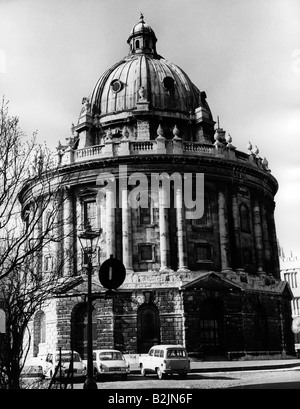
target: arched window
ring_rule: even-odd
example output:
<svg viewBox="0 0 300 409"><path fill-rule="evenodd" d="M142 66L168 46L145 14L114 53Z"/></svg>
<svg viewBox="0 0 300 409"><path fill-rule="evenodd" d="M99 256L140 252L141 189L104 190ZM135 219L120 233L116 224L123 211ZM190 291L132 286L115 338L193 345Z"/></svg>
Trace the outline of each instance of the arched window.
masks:
<svg viewBox="0 0 300 409"><path fill-rule="evenodd" d="M80 303L75 306L72 313L71 326L71 343L76 351L85 359L87 358L87 339L88 341L87 332L87 303ZM97 348L97 320L95 316L95 311L93 311L92 318L92 332L93 348Z"/></svg>
<svg viewBox="0 0 300 409"><path fill-rule="evenodd" d="M43 347L41 344L44 344L46 341L46 317L44 312L40 310L36 314L34 318L34 327L33 348L33 356L38 356L38 354L42 352L41 351Z"/></svg>
<svg viewBox="0 0 300 409"><path fill-rule="evenodd" d="M243 203L244 204L241 204L239 209L240 217L240 221L241 231L244 232L250 232L250 215L249 210L247 205Z"/></svg>
<svg viewBox="0 0 300 409"><path fill-rule="evenodd" d="M135 45L136 45L136 49L140 48L140 44L139 40L136 40Z"/></svg>

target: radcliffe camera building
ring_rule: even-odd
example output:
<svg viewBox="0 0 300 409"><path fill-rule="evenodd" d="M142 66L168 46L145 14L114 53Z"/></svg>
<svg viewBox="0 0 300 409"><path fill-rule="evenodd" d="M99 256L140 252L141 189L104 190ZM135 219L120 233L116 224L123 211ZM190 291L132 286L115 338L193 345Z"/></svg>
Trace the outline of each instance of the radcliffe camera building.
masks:
<svg viewBox="0 0 300 409"><path fill-rule="evenodd" d="M60 214L61 220L73 222L65 224L66 237L50 251L43 253L43 270L51 272L60 254L73 254L65 265L63 276L72 278L73 283L37 312L32 323L31 356L43 356L54 349L74 349L86 358L87 277L78 236L79 230L88 225L101 231L97 252L93 260L93 345L95 349L114 347L125 353L145 353L152 345L160 343L181 343L192 354L202 353L207 356L258 354L294 354L294 345L291 324L291 292L288 283L281 281L274 215L274 199L278 186L268 167L267 160L260 157L258 149L249 142L246 152L237 151L231 138L213 118L205 92L200 90L181 68L159 55L156 35L141 15L138 23L132 28L127 41L129 48L128 55L102 73L88 97L82 99L82 109L69 137L58 148L60 175L68 181L62 188L64 199ZM104 297L105 290L98 281L99 266L111 255L122 261L126 269L126 278L113 297ZM196 174L204 176L204 212L202 218L192 218L196 208L187 208L185 199L192 185L195 198L199 192L196 188ZM142 183L136 200L148 206L129 206L127 198L139 186L132 181L138 175L144 175L148 184ZM23 209L30 206L26 194L29 184L21 193ZM110 177L113 176L115 189L110 188ZM153 188L153 175L158 176ZM165 204L170 199L169 209ZM192 173L193 180L187 178Z"/></svg>

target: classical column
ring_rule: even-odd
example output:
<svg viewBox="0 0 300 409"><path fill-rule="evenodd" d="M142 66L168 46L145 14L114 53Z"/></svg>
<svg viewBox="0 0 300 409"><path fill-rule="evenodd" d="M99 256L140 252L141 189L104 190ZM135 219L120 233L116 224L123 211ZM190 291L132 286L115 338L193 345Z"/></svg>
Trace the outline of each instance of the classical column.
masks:
<svg viewBox="0 0 300 409"><path fill-rule="evenodd" d="M263 243L263 239L261 221L260 208L259 201L258 199L254 199L253 210L253 224L254 236L255 248L257 257L257 261L258 273L261 274L265 274L264 269L263 250L264 252Z"/></svg>
<svg viewBox="0 0 300 409"><path fill-rule="evenodd" d="M62 269L63 262L64 242L63 244L64 230L63 209L63 193L61 189L57 201L55 204L57 209L57 212L55 216L55 230L54 234L56 241L56 256L57 260L56 262L58 267Z"/></svg>
<svg viewBox="0 0 300 409"><path fill-rule="evenodd" d="M131 213L131 208L128 202L128 193L127 189L123 189L122 192L122 245L123 263L127 271L133 269L132 250L132 236Z"/></svg>
<svg viewBox="0 0 300 409"><path fill-rule="evenodd" d="M176 217L177 237L177 241L178 261L178 270L187 270L187 256L186 239L185 224L184 211L182 197L182 188L178 188L176 191L176 198L175 196L176 203Z"/></svg>
<svg viewBox="0 0 300 409"><path fill-rule="evenodd" d="M109 258L112 254L115 258L115 201L114 194L112 190L107 190L106 195L106 257Z"/></svg>
<svg viewBox="0 0 300 409"><path fill-rule="evenodd" d="M226 272L227 270L231 270L230 264L229 249L229 245L228 224L227 217L226 200L224 192L219 191L218 196L218 203L219 225L220 248L221 254L221 268L222 272Z"/></svg>
<svg viewBox="0 0 300 409"><path fill-rule="evenodd" d="M159 220L160 242L160 261L161 265L160 269L161 271L169 268L169 237L168 214L168 209L166 208L167 200L166 192L163 186L159 186Z"/></svg>
<svg viewBox="0 0 300 409"><path fill-rule="evenodd" d="M33 231L33 238L34 246L37 246L39 241L42 239L43 235L43 218L42 203L38 202L37 207L34 211L33 218L35 221L35 223ZM38 272L43 271L43 252L44 248L35 251L34 257L36 261L36 265L35 266Z"/></svg>
<svg viewBox="0 0 300 409"><path fill-rule="evenodd" d="M275 203L273 203L272 208L269 209L268 217L269 219L269 230L272 253L271 258L272 256L272 266L274 274L273 274L275 278L280 279L280 268L279 263L278 246L276 230L274 217Z"/></svg>
<svg viewBox="0 0 300 409"><path fill-rule="evenodd" d="M64 192L63 203L63 213L64 235L64 251L65 271L65 275L69 276L73 275L73 262L74 258L73 249L73 207L72 198L70 190L67 187Z"/></svg>
<svg viewBox="0 0 300 409"><path fill-rule="evenodd" d="M272 272L271 251L271 247L270 243L269 230L267 220L267 211L265 205L266 204L263 204L262 211L262 227L263 241L264 249L265 267L266 273L272 276Z"/></svg>
<svg viewBox="0 0 300 409"><path fill-rule="evenodd" d="M238 204L237 197L236 193L233 193L232 198L232 211L233 219L234 235L235 241L234 256L235 264L237 265L234 267L240 271L244 271L243 265L242 248L241 244L240 229L240 218Z"/></svg>

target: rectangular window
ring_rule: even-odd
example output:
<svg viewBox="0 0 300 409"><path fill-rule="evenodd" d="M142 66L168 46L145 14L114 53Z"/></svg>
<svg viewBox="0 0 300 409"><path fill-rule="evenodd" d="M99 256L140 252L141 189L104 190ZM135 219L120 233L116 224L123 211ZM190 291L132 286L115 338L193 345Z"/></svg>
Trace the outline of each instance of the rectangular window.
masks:
<svg viewBox="0 0 300 409"><path fill-rule="evenodd" d="M49 272L52 271L53 267L53 260L51 256L50 255L46 255L44 258L44 270L45 272Z"/></svg>
<svg viewBox="0 0 300 409"><path fill-rule="evenodd" d="M212 319L211 320L207 319L207 320L204 319L200 321L201 341L203 345L208 346L215 346L215 347L219 345L219 343L218 322L216 320Z"/></svg>
<svg viewBox="0 0 300 409"><path fill-rule="evenodd" d="M45 213L44 220L44 231L46 231L46 232L50 230L51 230L52 222L52 212L49 210L48 209Z"/></svg>
<svg viewBox="0 0 300 409"><path fill-rule="evenodd" d="M210 244L200 243L196 243L195 246L195 256L196 262L211 261L212 261L212 251L211 246Z"/></svg>
<svg viewBox="0 0 300 409"><path fill-rule="evenodd" d="M139 257L141 262L153 262L154 260L154 246L151 244L140 244L139 247Z"/></svg>
<svg viewBox="0 0 300 409"><path fill-rule="evenodd" d="M84 227L85 229L88 225L89 224L91 226L92 230L96 230L97 228L97 224L96 205L96 201L85 201L83 205L83 221Z"/></svg>
<svg viewBox="0 0 300 409"><path fill-rule="evenodd" d="M201 218L197 218L192 220L192 225L198 227L211 227L211 217L210 202L208 197L205 197L204 202L204 212L202 217ZM192 209L195 211L196 209L197 208Z"/></svg>

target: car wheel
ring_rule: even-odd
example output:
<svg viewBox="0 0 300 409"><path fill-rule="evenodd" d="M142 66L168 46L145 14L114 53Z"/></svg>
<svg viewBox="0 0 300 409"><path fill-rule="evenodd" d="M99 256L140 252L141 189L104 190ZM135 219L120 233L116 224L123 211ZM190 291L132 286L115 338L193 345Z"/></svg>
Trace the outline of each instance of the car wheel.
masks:
<svg viewBox="0 0 300 409"><path fill-rule="evenodd" d="M156 372L157 374L158 379L161 379L159 380L163 379L163 373L160 368L157 368Z"/></svg>
<svg viewBox="0 0 300 409"><path fill-rule="evenodd" d="M142 376L146 376L146 372L144 366L143 368L143 364L140 368L140 371Z"/></svg>

